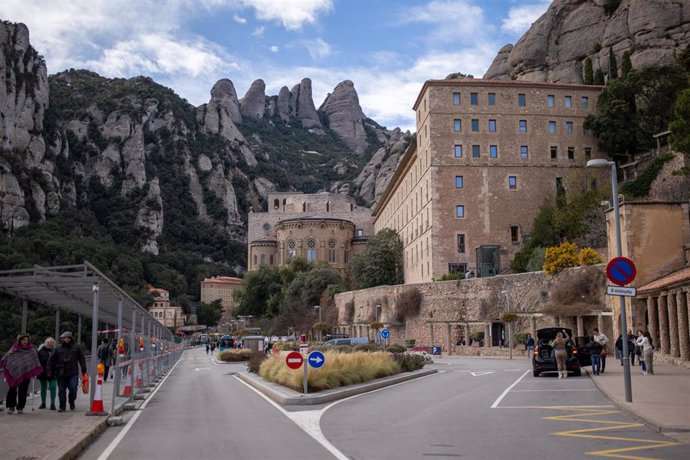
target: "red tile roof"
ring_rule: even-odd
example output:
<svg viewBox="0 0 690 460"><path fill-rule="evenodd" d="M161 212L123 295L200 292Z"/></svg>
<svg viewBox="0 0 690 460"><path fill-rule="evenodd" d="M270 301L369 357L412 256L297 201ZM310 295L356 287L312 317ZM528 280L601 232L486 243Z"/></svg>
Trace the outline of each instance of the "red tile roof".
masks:
<svg viewBox="0 0 690 460"><path fill-rule="evenodd" d="M667 275L638 288L637 290L638 294L645 294L654 291L666 289L684 284L690 284L690 266Z"/></svg>

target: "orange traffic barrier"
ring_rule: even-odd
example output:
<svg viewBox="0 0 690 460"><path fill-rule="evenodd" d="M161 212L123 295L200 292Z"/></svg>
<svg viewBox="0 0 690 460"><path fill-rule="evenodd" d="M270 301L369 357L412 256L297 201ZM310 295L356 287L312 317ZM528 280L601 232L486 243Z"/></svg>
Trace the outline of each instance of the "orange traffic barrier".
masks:
<svg viewBox="0 0 690 460"><path fill-rule="evenodd" d="M126 376L124 389L122 393L122 396L131 396L132 394L132 367L131 363L128 367L128 371Z"/></svg>
<svg viewBox="0 0 690 460"><path fill-rule="evenodd" d="M104 365L100 362L97 367L97 379L90 411L85 415L107 415L104 409L102 388L103 382Z"/></svg>

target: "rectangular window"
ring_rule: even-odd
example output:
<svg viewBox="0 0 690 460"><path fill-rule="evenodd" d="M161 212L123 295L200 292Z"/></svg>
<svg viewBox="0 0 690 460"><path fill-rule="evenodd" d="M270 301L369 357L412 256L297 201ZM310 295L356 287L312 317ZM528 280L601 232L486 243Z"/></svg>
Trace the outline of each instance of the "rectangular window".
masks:
<svg viewBox="0 0 690 460"><path fill-rule="evenodd" d="M569 160L573 160L575 157L575 148L573 147L568 147L567 150L567 155Z"/></svg>
<svg viewBox="0 0 690 460"><path fill-rule="evenodd" d="M565 108L571 108L572 106L572 97L570 96L565 96L564 102L565 106Z"/></svg>
<svg viewBox="0 0 690 460"><path fill-rule="evenodd" d="M573 122L566 122L565 126L565 130L567 134L572 134L573 132Z"/></svg>
<svg viewBox="0 0 690 460"><path fill-rule="evenodd" d="M514 243L518 243L519 241L519 227L517 226L512 226L510 227L511 237L511 242Z"/></svg>
<svg viewBox="0 0 690 460"><path fill-rule="evenodd" d="M453 104L456 105L460 105L461 103L461 93L457 92L454 92L453 95Z"/></svg>
<svg viewBox="0 0 690 460"><path fill-rule="evenodd" d="M587 160L591 159L591 155L592 149L589 147L585 147L584 149L585 159Z"/></svg>
<svg viewBox="0 0 690 460"><path fill-rule="evenodd" d="M490 158L497 158L498 156L498 150L496 145L490 145Z"/></svg>
<svg viewBox="0 0 690 460"><path fill-rule="evenodd" d="M555 96L553 95L548 95L547 98L547 106L550 107L554 107L555 105Z"/></svg>
<svg viewBox="0 0 690 460"><path fill-rule="evenodd" d="M454 145L454 154L455 158L461 158L462 156L462 145Z"/></svg>
<svg viewBox="0 0 690 460"><path fill-rule="evenodd" d="M472 148L472 157L475 158L480 158L480 146L478 145L473 145Z"/></svg>
<svg viewBox="0 0 690 460"><path fill-rule="evenodd" d="M581 99L581 105L583 109L588 109L588 97L584 96Z"/></svg>
<svg viewBox="0 0 690 460"><path fill-rule="evenodd" d="M488 93L488 105L492 106L495 105L495 93Z"/></svg>
<svg viewBox="0 0 690 460"><path fill-rule="evenodd" d="M583 127L583 135L587 136L591 136L591 129L590 129Z"/></svg>
<svg viewBox="0 0 690 460"><path fill-rule="evenodd" d="M518 94L518 105L522 107L526 106L526 95L524 94Z"/></svg>
<svg viewBox="0 0 690 460"><path fill-rule="evenodd" d="M463 274L466 273L467 269L467 264L465 263L449 263L448 266L448 273L459 273Z"/></svg>
<svg viewBox="0 0 690 460"><path fill-rule="evenodd" d="M520 149L520 154L522 159L528 159L528 146L521 146Z"/></svg>
<svg viewBox="0 0 690 460"><path fill-rule="evenodd" d="M456 188L463 188L463 176L455 176L455 180Z"/></svg>
<svg viewBox="0 0 690 460"><path fill-rule="evenodd" d="M478 105L478 93L470 93L471 103L471 105Z"/></svg>
<svg viewBox="0 0 690 460"><path fill-rule="evenodd" d="M515 176L510 176L508 177L508 181L509 189L512 190L516 190L517 188L517 177Z"/></svg>
<svg viewBox="0 0 690 460"><path fill-rule="evenodd" d="M496 132L496 120L489 120L489 132Z"/></svg>
<svg viewBox="0 0 690 460"><path fill-rule="evenodd" d="M464 218L464 205L456 205L456 217L459 218Z"/></svg>
<svg viewBox="0 0 690 460"><path fill-rule="evenodd" d="M550 149L550 153L551 159L557 159L557 152L558 148L555 146L551 146Z"/></svg>
<svg viewBox="0 0 690 460"><path fill-rule="evenodd" d="M454 131L457 132L461 132L462 125L461 120L462 119L454 119Z"/></svg>
<svg viewBox="0 0 690 460"><path fill-rule="evenodd" d="M477 119L472 119L471 122L471 131L474 132L479 132L479 120Z"/></svg>
<svg viewBox="0 0 690 460"><path fill-rule="evenodd" d="M556 121L549 121L548 129L549 133L556 133Z"/></svg>
<svg viewBox="0 0 690 460"><path fill-rule="evenodd" d="M457 252L462 254L465 253L465 235L463 234L457 234Z"/></svg>
<svg viewBox="0 0 690 460"><path fill-rule="evenodd" d="M522 133L527 133L527 120L519 120L519 132Z"/></svg>

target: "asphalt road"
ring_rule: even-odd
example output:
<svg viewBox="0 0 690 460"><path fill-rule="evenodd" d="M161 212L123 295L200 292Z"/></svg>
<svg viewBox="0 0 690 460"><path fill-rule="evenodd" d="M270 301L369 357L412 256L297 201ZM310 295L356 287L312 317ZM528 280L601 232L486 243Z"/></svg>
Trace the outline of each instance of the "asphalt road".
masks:
<svg viewBox="0 0 690 460"><path fill-rule="evenodd" d="M436 458L501 459L553 456L559 458L603 457L685 459L690 458L690 447L661 436L614 407L594 386L588 376L561 379L550 377L532 378L528 361L458 358L437 360L437 374L322 406L280 408L235 378L233 372L244 372L244 365L216 365L198 348L187 353L130 427L109 428L80 458L105 460L104 451L113 459L145 458L149 459L208 458L252 459L413 459Z"/></svg>

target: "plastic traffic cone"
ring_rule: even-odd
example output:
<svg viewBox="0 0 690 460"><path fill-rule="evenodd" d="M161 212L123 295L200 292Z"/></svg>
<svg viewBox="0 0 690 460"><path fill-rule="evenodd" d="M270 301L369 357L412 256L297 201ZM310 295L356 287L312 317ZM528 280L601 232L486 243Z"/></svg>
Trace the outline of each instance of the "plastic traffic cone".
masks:
<svg viewBox="0 0 690 460"><path fill-rule="evenodd" d="M136 376L135 387L138 388L143 388L143 362L139 361L136 372Z"/></svg>
<svg viewBox="0 0 690 460"><path fill-rule="evenodd" d="M96 415L98 416L107 415L104 409L102 388L103 382L104 364L99 363L97 367L97 372L98 374L96 384L94 391L94 395L90 411L85 415Z"/></svg>
<svg viewBox="0 0 690 460"><path fill-rule="evenodd" d="M132 365L128 365L128 371L126 376L124 389L122 393L122 396L126 396L128 397L132 395Z"/></svg>

